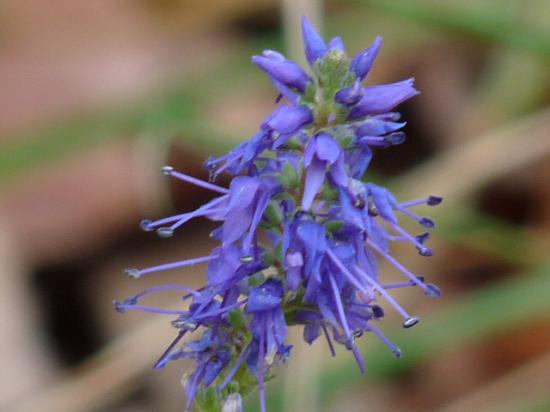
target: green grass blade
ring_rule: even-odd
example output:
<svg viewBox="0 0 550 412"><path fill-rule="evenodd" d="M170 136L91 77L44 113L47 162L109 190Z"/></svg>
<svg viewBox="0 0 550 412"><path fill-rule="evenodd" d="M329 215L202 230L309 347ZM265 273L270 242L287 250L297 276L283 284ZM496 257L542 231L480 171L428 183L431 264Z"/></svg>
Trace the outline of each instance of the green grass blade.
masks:
<svg viewBox="0 0 550 412"><path fill-rule="evenodd" d="M359 2L421 23L425 23L445 30L449 30L493 42L497 42L511 47L528 50L546 58L550 58L550 33L520 23L515 19L509 17L503 13L496 7L492 10L478 8L474 9L461 6L449 6L454 3L399 0L359 0Z"/></svg>

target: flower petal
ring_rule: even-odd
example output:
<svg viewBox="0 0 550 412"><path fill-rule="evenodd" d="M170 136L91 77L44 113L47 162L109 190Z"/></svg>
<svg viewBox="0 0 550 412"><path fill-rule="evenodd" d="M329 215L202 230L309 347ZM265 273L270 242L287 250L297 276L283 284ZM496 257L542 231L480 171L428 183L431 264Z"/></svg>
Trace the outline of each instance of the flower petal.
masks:
<svg viewBox="0 0 550 412"><path fill-rule="evenodd" d="M380 48L382 44L382 38L378 36L374 41L372 45L367 49L357 54L353 59L351 63L351 68L359 79L363 80L370 71L379 52Z"/></svg>
<svg viewBox="0 0 550 412"><path fill-rule="evenodd" d="M305 211L310 209L314 199L317 194L321 189L323 185L325 178L326 170L325 163L321 161L314 157L312 161L307 170L304 192L302 202L302 207Z"/></svg>
<svg viewBox="0 0 550 412"><path fill-rule="evenodd" d="M365 87L364 94L360 101L353 108L348 116L350 120L358 119L368 114L375 114L387 112L391 110L402 102L419 94L419 92L413 87L414 79L412 78L403 81L384 85Z"/></svg>
<svg viewBox="0 0 550 412"><path fill-rule="evenodd" d="M323 57L327 50L327 47L323 39L305 16L303 16L301 20L303 41L305 48L305 54L308 61L310 65L313 65L315 61Z"/></svg>

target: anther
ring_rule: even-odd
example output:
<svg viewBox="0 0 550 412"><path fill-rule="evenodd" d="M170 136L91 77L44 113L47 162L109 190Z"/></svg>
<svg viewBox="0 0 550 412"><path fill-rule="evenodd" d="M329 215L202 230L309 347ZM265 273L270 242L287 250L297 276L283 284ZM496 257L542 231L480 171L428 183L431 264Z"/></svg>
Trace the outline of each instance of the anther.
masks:
<svg viewBox="0 0 550 412"><path fill-rule="evenodd" d="M443 198L438 196L429 196L427 200L427 205L431 206L435 206L440 204L443 200Z"/></svg>
<svg viewBox="0 0 550 412"><path fill-rule="evenodd" d="M379 212L377 207L373 204L370 204L368 207L368 213L369 215L374 217L378 216Z"/></svg>
<svg viewBox="0 0 550 412"><path fill-rule="evenodd" d="M162 174L169 177L174 170L175 169L171 166L165 166L160 170L162 170Z"/></svg>
<svg viewBox="0 0 550 412"><path fill-rule="evenodd" d="M197 329L199 324L195 321L184 319L177 319L171 322L172 326L178 329L184 329L189 331L193 331Z"/></svg>
<svg viewBox="0 0 550 412"><path fill-rule="evenodd" d="M392 351L395 357L399 359L400 358L402 357L402 351L398 348L396 348L393 350Z"/></svg>
<svg viewBox="0 0 550 412"><path fill-rule="evenodd" d="M128 276L136 279L140 277L141 275L140 270L135 268L127 268L129 269L125 269L125 272Z"/></svg>
<svg viewBox="0 0 550 412"><path fill-rule="evenodd" d="M442 292L438 287L432 284L426 284L426 292L425 290L426 295L430 296L431 297L438 297L442 296L443 293Z"/></svg>
<svg viewBox="0 0 550 412"><path fill-rule="evenodd" d="M153 222L150 220L142 220L140 223L140 229L146 232L150 232L154 230L154 228L150 226Z"/></svg>
<svg viewBox="0 0 550 412"><path fill-rule="evenodd" d="M422 244L430 238L430 234L427 232L426 232L419 235L415 236L415 240L416 239L418 243Z"/></svg>
<svg viewBox="0 0 550 412"><path fill-rule="evenodd" d="M417 247L418 252L421 256L428 257L433 256L433 250L427 247Z"/></svg>
<svg viewBox="0 0 550 412"><path fill-rule="evenodd" d="M355 207L360 209L364 209L366 205L366 202L364 196L359 195L355 201L354 204Z"/></svg>
<svg viewBox="0 0 550 412"><path fill-rule="evenodd" d="M114 306L116 311L123 314L126 313L126 309L123 304L123 303L120 302L115 300L116 301L113 301Z"/></svg>
<svg viewBox="0 0 550 412"><path fill-rule="evenodd" d="M156 232L159 236L165 238L169 238L173 236L174 231L172 228L168 227L159 227Z"/></svg>
<svg viewBox="0 0 550 412"><path fill-rule="evenodd" d="M435 223L433 220L426 217L422 217L419 222L421 225L427 228L431 228L435 227Z"/></svg>
<svg viewBox="0 0 550 412"><path fill-rule="evenodd" d="M238 259L242 262L240 263L250 263L254 261L254 258L251 256L243 256Z"/></svg>
<svg viewBox="0 0 550 412"><path fill-rule="evenodd" d="M413 316L408 318L403 322L403 327L408 329L416 325L420 322L420 319L417 317Z"/></svg>
<svg viewBox="0 0 550 412"><path fill-rule="evenodd" d="M375 318L380 318L384 317L385 314L383 309L381 306L377 305L373 305L372 307L372 311Z"/></svg>

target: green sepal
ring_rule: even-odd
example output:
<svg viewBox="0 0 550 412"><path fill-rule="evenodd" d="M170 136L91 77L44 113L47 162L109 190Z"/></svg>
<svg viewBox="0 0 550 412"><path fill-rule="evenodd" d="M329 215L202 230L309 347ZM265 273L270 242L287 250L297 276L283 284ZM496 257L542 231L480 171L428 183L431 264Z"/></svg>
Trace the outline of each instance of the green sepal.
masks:
<svg viewBox="0 0 550 412"><path fill-rule="evenodd" d="M331 233L333 234L336 233L342 229L344 225L344 222L340 220L335 220L325 223L325 225L326 229Z"/></svg>
<svg viewBox="0 0 550 412"><path fill-rule="evenodd" d="M300 184L300 178L297 171L295 169L290 163L285 163L283 166L282 172L280 176L280 181L283 186L286 190L290 190L298 188Z"/></svg>
<svg viewBox="0 0 550 412"><path fill-rule="evenodd" d="M322 88L326 103L332 104L336 92L342 88L352 86L356 76L350 70L350 60L341 50L333 49L326 54L323 59L319 61L315 68L318 75L319 86Z"/></svg>
<svg viewBox="0 0 550 412"><path fill-rule="evenodd" d="M248 332L246 319L245 318L244 314L241 309L235 309L230 311L228 315L229 321L231 325L235 330L241 332L246 333Z"/></svg>
<svg viewBox="0 0 550 412"><path fill-rule="evenodd" d="M269 221L270 224L277 226L281 224L283 220L283 212L280 207L278 203L272 201L268 205L266 210L265 215Z"/></svg>
<svg viewBox="0 0 550 412"><path fill-rule="evenodd" d="M195 400L195 403L199 409L203 412L220 412L222 407L220 397L215 387L211 386L206 389L199 392L198 393Z"/></svg>

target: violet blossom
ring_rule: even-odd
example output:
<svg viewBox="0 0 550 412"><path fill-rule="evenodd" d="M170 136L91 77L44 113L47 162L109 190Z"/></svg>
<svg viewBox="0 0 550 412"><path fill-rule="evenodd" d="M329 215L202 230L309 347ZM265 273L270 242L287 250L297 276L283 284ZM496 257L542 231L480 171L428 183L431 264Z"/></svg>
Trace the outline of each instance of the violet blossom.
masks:
<svg viewBox="0 0 550 412"><path fill-rule="evenodd" d="M430 256L434 253L426 244L429 233L411 234L400 225L399 216L409 218L425 229L433 229L435 222L411 210L418 205L436 206L443 200L435 195L400 203L387 188L363 180L373 154L372 148L388 148L406 140L396 106L418 94L412 79L384 85L363 86L383 42L378 36L371 46L350 59L340 37L326 43L305 17L302 24L306 58L310 66L310 74L278 52L267 50L251 60L270 76L278 91L280 104L262 123L257 134L224 156L209 159L205 164L210 173L210 182L205 182L166 167L162 170L167 176L211 190L216 197L194 211L140 223L143 229L168 237L189 220L201 217L221 223L211 236L220 243L209 255L141 269L126 269L129 276L136 278L156 272L207 263L207 282L202 288L195 290L182 285L163 285L151 288L114 305L121 312L136 310L171 316L177 335L155 364L157 369L181 358L195 361L195 369L185 380L188 412L194 403L205 412L242 411L242 397L257 387L262 412L267 410L265 381L276 372L276 366L291 357L291 348L286 342L288 326L303 326L304 340L311 345L322 336L334 355L338 344L351 351L361 371L366 367L356 340L364 334L376 336L399 358L402 352L378 327L389 311L401 316L403 327L409 328L419 323L419 318L408 312L391 294L394 289L415 287L429 296L440 296L440 289L408 269L392 255L392 243L403 242L412 245L421 256ZM141 304L150 293L176 292L188 304L179 309L164 309ZM378 269L381 260L389 263L403 277L403 281L387 283ZM228 188L215 184L216 176L226 172L233 177ZM187 335L196 331L203 334L190 341Z"/></svg>

